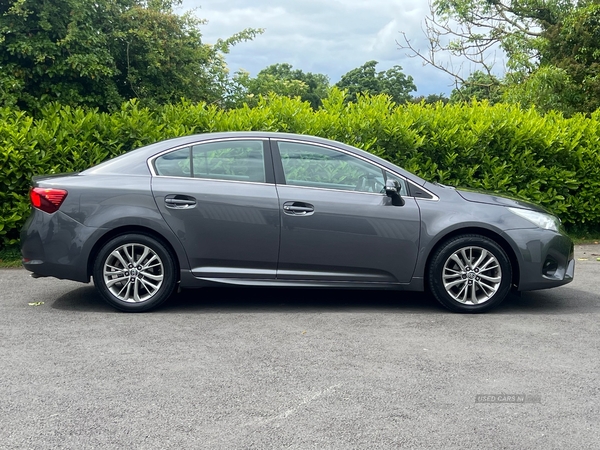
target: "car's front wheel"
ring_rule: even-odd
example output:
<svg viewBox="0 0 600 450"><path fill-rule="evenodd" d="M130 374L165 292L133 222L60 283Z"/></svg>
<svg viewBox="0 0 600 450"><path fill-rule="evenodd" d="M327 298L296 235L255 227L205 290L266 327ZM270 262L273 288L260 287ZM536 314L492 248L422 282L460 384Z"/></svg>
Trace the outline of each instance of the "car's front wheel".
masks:
<svg viewBox="0 0 600 450"><path fill-rule="evenodd" d="M154 238L143 234L124 234L116 237L107 242L99 251L95 260L93 271L94 282L102 297L112 306L120 310L130 312L140 312L147 311L158 306L171 296L177 283L176 266L170 253L163 244Z"/></svg>
<svg viewBox="0 0 600 450"><path fill-rule="evenodd" d="M435 253L429 266L428 278L430 290L439 302L451 311L466 313L477 313L486 311L502 302L510 291L512 280L512 270L510 261L504 250L494 241L484 236L478 235L463 235L451 239L442 244Z"/></svg>

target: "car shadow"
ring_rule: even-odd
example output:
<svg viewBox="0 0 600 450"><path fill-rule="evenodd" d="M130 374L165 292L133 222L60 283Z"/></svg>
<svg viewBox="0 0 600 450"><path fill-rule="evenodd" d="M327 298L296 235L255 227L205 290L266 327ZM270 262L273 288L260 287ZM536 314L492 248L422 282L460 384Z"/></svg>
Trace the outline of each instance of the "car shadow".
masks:
<svg viewBox="0 0 600 450"><path fill-rule="evenodd" d="M599 294L564 286L554 289L525 292L516 294L511 294L507 300L489 313L493 314L570 314L593 313L600 314L600 296Z"/></svg>
<svg viewBox="0 0 600 450"><path fill-rule="evenodd" d="M379 312L445 314L449 313L432 296L424 293L377 290L343 290L276 288L269 289L255 288L206 288L185 290L174 296L154 311L155 314L190 313L293 312ZM565 287L559 289L512 294L500 305L486 314L510 315L515 314L564 314L600 312L600 295ZM92 285L75 289L57 298L52 304L53 309L85 312L120 313L105 303Z"/></svg>
<svg viewBox="0 0 600 450"><path fill-rule="evenodd" d="M434 313L443 311L434 299L423 293L374 290L318 289L278 288L266 289L256 288L208 288L185 290L172 298L161 307L161 311L180 310L206 312L274 311L295 312L331 311L382 310L428 312Z"/></svg>
<svg viewBox="0 0 600 450"><path fill-rule="evenodd" d="M186 289L175 295L153 312L164 313L259 312L325 311L362 310L390 310L445 312L432 297L423 293L371 290L278 289L244 288L204 288L202 289ZM117 312L104 301L93 285L76 288L57 298L51 305L53 309L86 312Z"/></svg>
<svg viewBox="0 0 600 450"><path fill-rule="evenodd" d="M79 312L102 312L106 313L115 312L115 309L113 308L105 302L95 288L93 283L77 288L64 294L51 303L51 307L54 309Z"/></svg>

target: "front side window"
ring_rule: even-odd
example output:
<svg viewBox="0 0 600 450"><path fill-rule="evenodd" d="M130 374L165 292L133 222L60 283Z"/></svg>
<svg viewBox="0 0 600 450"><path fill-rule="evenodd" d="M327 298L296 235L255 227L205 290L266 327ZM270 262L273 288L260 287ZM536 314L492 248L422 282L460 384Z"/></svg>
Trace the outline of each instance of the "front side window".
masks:
<svg viewBox="0 0 600 450"><path fill-rule="evenodd" d="M385 182L387 178L398 180L401 186L402 192L406 192L405 181L368 162L340 151L308 144L285 142L278 142L286 183L288 185L302 186L376 193L385 192Z"/></svg>
<svg viewBox="0 0 600 450"><path fill-rule="evenodd" d="M266 182L263 142L255 140L237 141L232 140L199 144L174 151L161 156L156 159L154 165L158 175L167 176L180 176L224 180L258 182Z"/></svg>
<svg viewBox="0 0 600 450"><path fill-rule="evenodd" d="M285 142L278 142L284 173L287 185L291 185L365 192L380 192L384 185L382 170L376 166L342 152L318 146L308 144Z"/></svg>

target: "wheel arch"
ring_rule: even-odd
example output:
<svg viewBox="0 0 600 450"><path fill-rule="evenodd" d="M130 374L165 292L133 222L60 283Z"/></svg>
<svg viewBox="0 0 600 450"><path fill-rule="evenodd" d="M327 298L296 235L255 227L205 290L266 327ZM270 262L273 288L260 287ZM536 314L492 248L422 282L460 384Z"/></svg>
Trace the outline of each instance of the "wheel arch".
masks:
<svg viewBox="0 0 600 450"><path fill-rule="evenodd" d="M180 263L177 253L171 243L163 236L161 234L150 228L138 225L125 225L108 231L97 240L89 254L87 262L87 271L88 279L92 276L95 259L102 248L107 242L116 237L126 234L141 234L149 236L159 241L170 253L176 268L175 275L178 282L180 279Z"/></svg>
<svg viewBox="0 0 600 450"><path fill-rule="evenodd" d="M508 257L512 268L512 285L518 286L520 282L520 268L518 259L514 250L507 240L499 234L492 230L480 227L473 226L469 227L455 229L439 237L429 252L426 261L424 268L424 278L426 289L428 285L429 270L431 261L437 250L449 240L462 235L471 234L477 234L489 238L498 244L504 251Z"/></svg>

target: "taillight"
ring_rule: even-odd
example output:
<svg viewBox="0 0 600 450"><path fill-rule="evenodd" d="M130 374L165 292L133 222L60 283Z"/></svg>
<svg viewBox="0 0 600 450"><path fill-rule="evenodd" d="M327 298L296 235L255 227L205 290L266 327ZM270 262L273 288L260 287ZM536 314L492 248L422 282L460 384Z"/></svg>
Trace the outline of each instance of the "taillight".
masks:
<svg viewBox="0 0 600 450"><path fill-rule="evenodd" d="M30 199L33 206L38 209L51 214L57 211L67 196L68 192L62 189L44 188L37 187L30 190Z"/></svg>

